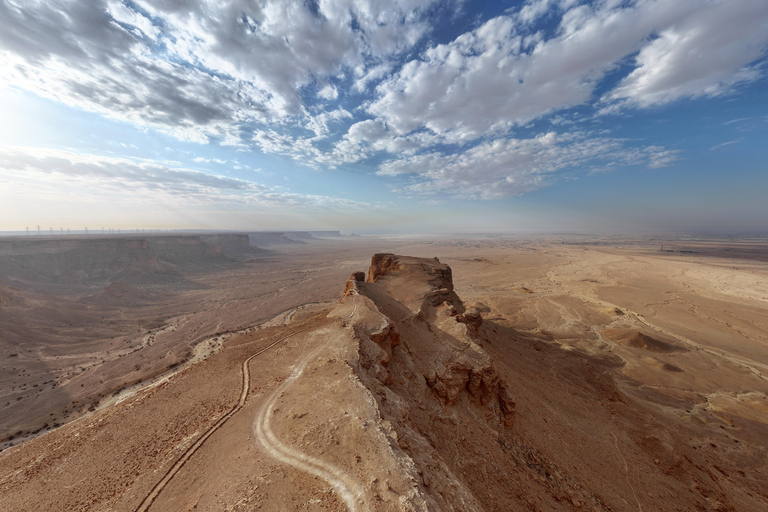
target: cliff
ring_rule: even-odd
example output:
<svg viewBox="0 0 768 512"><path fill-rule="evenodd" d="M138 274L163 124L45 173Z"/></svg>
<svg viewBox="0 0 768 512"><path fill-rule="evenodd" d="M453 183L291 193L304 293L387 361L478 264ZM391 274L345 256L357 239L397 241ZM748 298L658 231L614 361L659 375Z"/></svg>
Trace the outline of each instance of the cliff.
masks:
<svg viewBox="0 0 768 512"><path fill-rule="evenodd" d="M519 510L589 511L637 510L641 499L659 497L660 510L736 510L727 503L736 495L710 469L710 463L687 443L691 433L681 423L672 423L659 407L634 400L617 383L619 362L568 351L482 318L479 308L465 306L453 287L451 268L437 260L385 254L374 254L367 275L355 271L347 282L341 304L328 315L341 323L341 330L327 330L325 343L312 354L312 367L301 367L303 373L293 386L293 403L299 403L301 392L314 403L322 403L324 410L299 438L299 445L349 478L347 509L386 511L496 511ZM329 446L321 440L330 420L338 440ZM292 438L293 422L280 423L283 437ZM282 414L291 414L290 400L281 398L275 405L288 407Z"/></svg>
<svg viewBox="0 0 768 512"><path fill-rule="evenodd" d="M215 235L201 235L200 240L206 245L213 248L218 247L222 253L228 256L239 257L261 255L267 254L269 252L251 245L249 235L245 234L217 234Z"/></svg>
<svg viewBox="0 0 768 512"><path fill-rule="evenodd" d="M20 239L0 241L0 274L7 282L22 286L25 282L58 285L102 285L118 282L133 284L149 284L181 280L185 272L227 263L231 261L222 251L221 246L205 244L200 235L178 235L174 236L153 236L145 238L121 237L109 237L46 239ZM234 242L245 242L245 237Z"/></svg>

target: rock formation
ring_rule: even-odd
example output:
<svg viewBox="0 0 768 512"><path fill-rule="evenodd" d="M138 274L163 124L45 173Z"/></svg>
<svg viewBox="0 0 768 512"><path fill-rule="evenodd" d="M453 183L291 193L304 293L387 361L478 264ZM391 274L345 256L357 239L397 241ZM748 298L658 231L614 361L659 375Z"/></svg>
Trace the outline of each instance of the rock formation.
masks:
<svg viewBox="0 0 768 512"><path fill-rule="evenodd" d="M201 235L200 240L206 245L213 248L217 247L224 254L230 256L250 256L260 254L266 254L269 252L250 245L250 237L246 234L217 234L215 235Z"/></svg>
<svg viewBox="0 0 768 512"><path fill-rule="evenodd" d="M391 426L396 434L396 445L392 446L393 458L404 475L417 471L412 493L431 510L483 510L467 486L456 464L461 462L454 454L456 439L446 443L451 436L441 436L441 429L467 422L465 434L493 438L503 437L514 425L515 404L511 391L496 370L491 357L480 345L481 314L474 308L466 309L453 289L451 268L435 259L412 258L391 254L375 254L364 283L362 272L353 273L346 285L343 300L346 305L353 304L353 313L341 305L332 315L347 318L358 344L358 359L350 362L356 375L375 398L381 421Z"/></svg>

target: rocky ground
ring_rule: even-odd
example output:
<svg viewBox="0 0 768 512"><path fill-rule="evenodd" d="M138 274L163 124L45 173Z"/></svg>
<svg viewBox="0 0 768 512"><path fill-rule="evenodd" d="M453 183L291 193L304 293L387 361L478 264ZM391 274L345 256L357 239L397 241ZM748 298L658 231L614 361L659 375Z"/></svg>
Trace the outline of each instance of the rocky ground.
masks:
<svg viewBox="0 0 768 512"><path fill-rule="evenodd" d="M417 245L401 240L397 250L420 258L378 253L368 266L331 251L327 273L345 274L331 288L341 303L289 308L278 316L227 336L209 356L123 395L79 419L0 453L0 506L4 510L504 510L672 510L761 511L767 508L765 464L768 415L765 373L767 268L759 258L728 260L722 255L662 252L642 244L573 245L553 241L439 240ZM247 317L234 295L217 310L223 320L231 307L235 318ZM309 262L306 244L295 244L297 261ZM312 274L294 288L311 290Z"/></svg>

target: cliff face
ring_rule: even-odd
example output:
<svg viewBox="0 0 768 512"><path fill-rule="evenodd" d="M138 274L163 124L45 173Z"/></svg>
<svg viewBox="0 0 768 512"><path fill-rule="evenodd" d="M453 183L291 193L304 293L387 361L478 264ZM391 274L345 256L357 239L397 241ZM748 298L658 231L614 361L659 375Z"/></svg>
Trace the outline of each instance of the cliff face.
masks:
<svg viewBox="0 0 768 512"><path fill-rule="evenodd" d="M250 243L249 235L245 234L218 234L216 235L201 235L200 239L204 244L214 248L218 247L221 252L229 256L248 256L267 253L265 251L253 246Z"/></svg>
<svg viewBox="0 0 768 512"><path fill-rule="evenodd" d="M153 283L180 280L183 272L213 265L230 262L219 246L205 244L198 235L180 235L176 236L156 236L145 238L109 238L45 240L23 239L0 242L0 275L9 281L51 284L104 284L116 282L135 284ZM243 236L234 242L247 242L247 236Z"/></svg>
<svg viewBox="0 0 768 512"><path fill-rule="evenodd" d="M397 446L393 448L417 467L418 493L431 510L484 510L483 505L476 497L463 469L467 454L473 451L474 440L502 439L514 424L515 402L509 387L497 372L490 355L483 349L477 331L483 320L476 310L468 311L454 291L450 267L434 259L411 258L387 254L375 254L372 259L365 284L353 275L346 291L357 307L351 324L359 344L358 376L376 399L382 418L390 423L397 433Z"/></svg>

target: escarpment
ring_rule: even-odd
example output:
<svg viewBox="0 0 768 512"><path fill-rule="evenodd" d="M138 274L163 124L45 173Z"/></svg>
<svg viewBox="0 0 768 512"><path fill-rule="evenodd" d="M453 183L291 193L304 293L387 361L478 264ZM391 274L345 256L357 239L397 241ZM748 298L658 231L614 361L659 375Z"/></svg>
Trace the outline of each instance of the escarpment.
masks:
<svg viewBox="0 0 768 512"><path fill-rule="evenodd" d="M403 498L401 509L440 511L577 510L606 511L646 509L651 495L665 496L665 502L653 501L660 511L691 506L705 510L709 502L725 503L724 486L707 469L708 461L685 444L691 433L681 422L670 432L666 412L635 397L632 382L622 379L616 360L562 349L558 344L504 326L494 318L484 319L479 307L466 307L453 286L451 268L435 259L415 258L386 253L373 256L365 281L361 272L353 273L346 285L341 305L332 313L350 333L356 355L346 361L376 411L376 424L389 446L387 461L380 464L398 477L412 498Z"/></svg>
<svg viewBox="0 0 768 512"><path fill-rule="evenodd" d="M483 319L477 309L466 310L461 300L454 291L451 268L435 258L431 260L383 254L373 256L366 283L359 283L360 272L352 275L355 285L362 287L362 293L379 299L380 313L386 319L388 312L399 323L422 332L409 336L409 344L414 350L407 349L400 354L400 365L422 376L414 384L425 384L444 407L454 405L464 393L470 402L487 407L498 415L501 423L511 425L514 412L514 402L493 366L491 358L475 341ZM400 336L394 321L389 321L385 327L383 323L372 330L359 329L358 334L374 343L385 354L362 358L363 363L376 368L375 375L388 374L387 382L391 382L391 372L378 369L388 367L395 349L400 344ZM418 305L418 309L410 316L397 306L400 298ZM382 300L382 294L388 294L388 300ZM370 351L364 351L363 356L369 356ZM389 276L386 282L380 280Z"/></svg>
<svg viewBox="0 0 768 512"><path fill-rule="evenodd" d="M382 420L391 424L396 434L396 445L392 447L404 459L411 460L418 470L420 489L431 510L484 510L464 476L464 456L458 453L462 437L499 438L514 425L515 404L510 390L496 370L491 357L481 347L478 339L482 318L476 309L467 310L454 290L450 267L434 259L411 258L389 254L375 254L364 283L360 272L354 273L346 284L343 301L353 305L354 314L349 321L359 344L356 374L376 400Z"/></svg>

